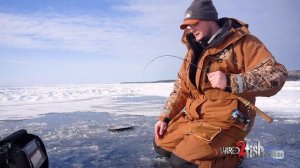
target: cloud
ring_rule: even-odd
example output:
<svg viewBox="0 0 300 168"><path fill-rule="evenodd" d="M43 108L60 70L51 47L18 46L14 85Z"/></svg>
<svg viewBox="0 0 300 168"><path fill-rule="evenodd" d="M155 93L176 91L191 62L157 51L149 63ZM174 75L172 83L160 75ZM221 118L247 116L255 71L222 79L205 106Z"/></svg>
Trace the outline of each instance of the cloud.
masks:
<svg viewBox="0 0 300 168"><path fill-rule="evenodd" d="M126 15L119 17L111 17L93 14L77 15L76 14L40 13L19 14L17 13L0 13L0 25L3 25L0 34L0 45L14 48L37 49L42 49L65 50L87 52L94 52L113 56L122 54L133 55L133 56L157 50L163 46L168 50L174 46L172 43L176 40L176 45L179 43L180 37L173 34L179 34L178 25L181 20L182 11L185 6L178 5L178 3L174 4L169 0L158 3L158 1L152 0L148 1L130 1L125 5L113 6L112 9L118 12L125 12ZM180 3L186 3L184 0Z"/></svg>
<svg viewBox="0 0 300 168"><path fill-rule="evenodd" d="M33 8L23 6L19 4L14 4L10 7L0 5L0 48L4 50L0 54L0 76L4 83L9 83L9 76L16 75L16 81L22 81L18 78L28 78L47 83L54 83L50 79L58 75L64 76L54 81L58 83L70 81L89 82L98 79L102 81L139 81L141 71L148 62L157 56L168 54L184 57L186 48L180 42L182 31L178 28L184 16L184 12L192 0L138 0L98 1L94 3L88 3L80 0L71 5L63 3L51 5L47 11L42 2ZM299 69L297 51L298 38L293 38L300 26L296 6L292 0L271 1L260 1L256 0L250 3L245 3L238 0L234 0L230 3L220 0L214 0L220 17L234 17L250 24L250 31L262 40L277 58L279 62L291 67ZM175 78L182 61L169 58L164 58L154 62L148 69L145 76L146 80L170 79ZM44 78L36 73L47 73L48 76ZM78 78L78 73L85 74ZM25 12L21 9L25 8Z"/></svg>
<svg viewBox="0 0 300 168"><path fill-rule="evenodd" d="M69 16L48 14L40 15L26 15L6 14L0 13L0 24L5 25L0 33L1 37L0 41L1 45L5 45L18 48L30 48L53 49L75 50L90 51L94 51L101 50L101 46L105 46L105 49L109 43L109 37L113 36L112 32L101 28L100 24L108 24L109 20L102 19L98 21L95 18L79 16Z"/></svg>
<svg viewBox="0 0 300 168"><path fill-rule="evenodd" d="M28 66L32 65L32 62L28 61L21 60L10 59L2 61L6 64L10 64L19 66L19 65L23 66L21 65L26 66L30 65Z"/></svg>
<svg viewBox="0 0 300 168"><path fill-rule="evenodd" d="M182 19L183 12L189 2L185 0L181 0L174 3L172 0L160 1L151 0L147 1L130 1L125 3L111 4L111 9L102 11L98 13L94 11L89 12L75 11L60 12L53 10L25 12L21 13L17 11L4 12L0 9L0 25L2 25L0 33L0 48L5 48L5 52L0 53L1 62L0 60L2 81L0 83L8 84L21 83L66 83L71 82L86 83L98 81L106 82L111 81L135 81L140 80L141 71L148 61L159 55L172 54L184 57L185 48L180 41L182 31L178 27ZM166 58L156 62L148 69L144 77L145 80L172 79L176 77L177 71L180 65L181 60L170 59Z"/></svg>

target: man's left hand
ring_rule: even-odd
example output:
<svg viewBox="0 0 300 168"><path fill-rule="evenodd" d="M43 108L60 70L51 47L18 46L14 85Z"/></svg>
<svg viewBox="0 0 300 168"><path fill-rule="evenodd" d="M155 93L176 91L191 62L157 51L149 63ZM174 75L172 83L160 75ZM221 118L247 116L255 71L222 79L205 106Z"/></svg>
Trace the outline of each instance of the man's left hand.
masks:
<svg viewBox="0 0 300 168"><path fill-rule="evenodd" d="M214 71L216 72L212 72L208 74L208 78L213 88L218 88L224 90L226 86L227 82L226 76L223 72L219 71Z"/></svg>

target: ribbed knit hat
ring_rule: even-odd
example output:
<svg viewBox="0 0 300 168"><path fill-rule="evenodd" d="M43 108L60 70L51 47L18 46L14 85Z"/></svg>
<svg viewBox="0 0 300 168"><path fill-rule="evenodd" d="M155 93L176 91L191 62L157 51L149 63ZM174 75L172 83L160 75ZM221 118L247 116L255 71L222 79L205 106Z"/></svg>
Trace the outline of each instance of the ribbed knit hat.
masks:
<svg viewBox="0 0 300 168"><path fill-rule="evenodd" d="M199 19L204 20L217 20L218 18L218 14L212 2L212 0L194 0L191 4L189 8L187 9L185 13L185 17L184 21L180 26L181 29L185 29L187 26L195 24L199 22Z"/></svg>

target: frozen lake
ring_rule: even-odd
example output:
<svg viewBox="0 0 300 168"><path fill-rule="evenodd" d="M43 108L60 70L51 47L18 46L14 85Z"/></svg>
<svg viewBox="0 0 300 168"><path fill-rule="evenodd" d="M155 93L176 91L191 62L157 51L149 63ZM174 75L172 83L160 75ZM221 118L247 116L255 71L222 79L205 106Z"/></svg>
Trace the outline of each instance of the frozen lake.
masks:
<svg viewBox="0 0 300 168"><path fill-rule="evenodd" d="M152 148L153 126L167 97L172 89L172 83L162 83L158 84L116 84L82 85L69 85L18 87L0 87L0 129L2 138L14 131L24 128L30 132L38 135L44 140L50 160L50 167L168 167L165 161L157 156ZM283 89L273 98L257 98L257 106L275 119L272 124L265 123L258 115L254 128L247 138L246 142L253 142L260 141L266 151L281 150L285 153L284 159L264 158L252 158L245 161L242 167L299 167L300 137L299 125L300 111L300 82L287 82ZM135 125L134 129L120 132L111 132L107 130L108 125L127 123Z"/></svg>

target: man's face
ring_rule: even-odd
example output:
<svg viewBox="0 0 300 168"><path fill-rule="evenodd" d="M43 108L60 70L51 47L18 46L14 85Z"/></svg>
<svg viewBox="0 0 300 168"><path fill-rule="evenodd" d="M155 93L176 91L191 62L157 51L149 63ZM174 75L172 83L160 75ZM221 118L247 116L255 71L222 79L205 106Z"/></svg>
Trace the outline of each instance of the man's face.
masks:
<svg viewBox="0 0 300 168"><path fill-rule="evenodd" d="M196 24L187 26L189 27L189 28L196 38L196 41L208 41L212 34L211 33L211 26L210 21L205 20L201 20Z"/></svg>

